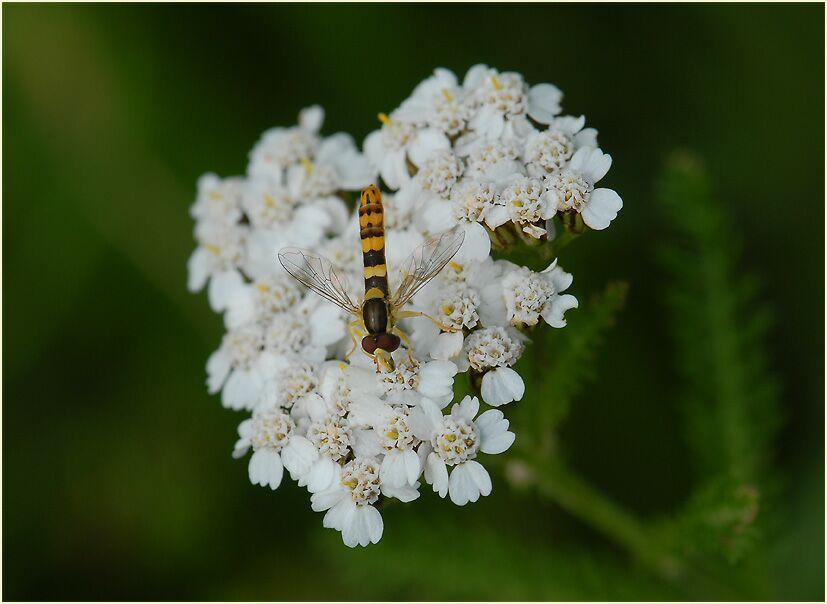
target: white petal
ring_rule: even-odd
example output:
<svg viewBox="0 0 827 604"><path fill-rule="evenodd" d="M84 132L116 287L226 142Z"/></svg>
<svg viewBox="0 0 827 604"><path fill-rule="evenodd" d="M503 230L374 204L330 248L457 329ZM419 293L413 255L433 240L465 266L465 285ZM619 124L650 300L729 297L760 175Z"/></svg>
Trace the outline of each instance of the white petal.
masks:
<svg viewBox="0 0 827 604"><path fill-rule="evenodd" d="M405 474L407 485L411 485L415 484L422 471L420 460L416 452L412 450L408 450L402 453L404 461Z"/></svg>
<svg viewBox="0 0 827 604"><path fill-rule="evenodd" d="M353 425L362 425L367 426L372 425L383 418L392 414L392 410L377 397L370 394L363 394L359 391L359 396L349 404L349 422Z"/></svg>
<svg viewBox="0 0 827 604"><path fill-rule="evenodd" d="M383 484L387 483L391 487L400 487L406 484L406 471L403 451L395 450L389 452L385 455L380 468L380 477Z"/></svg>
<svg viewBox="0 0 827 604"><path fill-rule="evenodd" d="M585 116L582 115L577 117L573 116L560 116L555 118L553 122L553 128L565 132L570 135L573 136L581 131L585 124Z"/></svg>
<svg viewBox="0 0 827 604"><path fill-rule="evenodd" d="M469 423L472 422L479 410L479 400L475 397L466 395L459 403L453 405L451 412L452 417L456 419L462 419Z"/></svg>
<svg viewBox="0 0 827 604"><path fill-rule="evenodd" d="M255 372L248 370L235 369L231 373L224 386L222 393L222 404L226 407L236 410L245 409L252 409L257 402L262 384Z"/></svg>
<svg viewBox="0 0 827 604"><path fill-rule="evenodd" d="M312 341L314 345L325 346L335 343L346 335L345 323L342 319L340 310L331 303L324 301L319 306L312 314L309 321Z"/></svg>
<svg viewBox="0 0 827 604"><path fill-rule="evenodd" d="M458 506L462 506L468 503L469 501L474 502L478 500L480 496L479 490L476 486L472 479L466 462L458 465L454 467L450 475L449 482L449 493L451 501Z"/></svg>
<svg viewBox="0 0 827 604"><path fill-rule="evenodd" d="M462 245L456 255L455 260L461 264L465 264L474 261L478 262L483 260L489 255L491 246L491 241L487 231L483 225L477 222L473 222L464 224L465 237Z"/></svg>
<svg viewBox="0 0 827 604"><path fill-rule="evenodd" d="M292 435L288 444L281 450L282 462L285 467L295 479L308 473L314 463L318 458L318 450L309 440L302 436L298 435Z"/></svg>
<svg viewBox="0 0 827 604"><path fill-rule="evenodd" d="M476 420L475 424L480 434L480 450L485 453L490 454L499 454L510 448L515 439L514 433L508 431L509 423L500 411L492 409L484 413Z"/></svg>
<svg viewBox="0 0 827 604"><path fill-rule="evenodd" d="M414 215L414 219L417 221L416 225L423 230L433 233L439 233L449 229L456 222L453 215L453 203L435 196L430 196L424 200L422 211ZM407 187L408 190L413 187Z"/></svg>
<svg viewBox="0 0 827 604"><path fill-rule="evenodd" d="M427 483L432 485L434 492L438 493L440 497L444 498L448 494L449 482L449 477L445 463L439 457L436 453L430 453L426 460L424 476Z"/></svg>
<svg viewBox="0 0 827 604"><path fill-rule="evenodd" d="M314 493L329 489L339 477L339 466L328 457L321 457L314 462L309 472L299 479L299 485L302 487L305 482L309 492Z"/></svg>
<svg viewBox="0 0 827 604"><path fill-rule="evenodd" d="M328 413L328 409L326 401L316 392L302 397L294 403L293 409L298 416L305 416L314 422L324 420Z"/></svg>
<svg viewBox="0 0 827 604"><path fill-rule="evenodd" d="M273 491L279 486L283 475L283 466L278 452L268 449L259 449L253 453L250 459L248 467L249 478L252 484L263 486L269 486Z"/></svg>
<svg viewBox="0 0 827 604"><path fill-rule="evenodd" d="M574 137L575 148L589 147L594 148L598 147L597 137L598 131L593 128L585 128L577 133Z"/></svg>
<svg viewBox="0 0 827 604"><path fill-rule="evenodd" d="M199 246L192 254L188 260L188 287L189 291L194 292L200 291L206 283L210 273L210 265L209 258L210 252Z"/></svg>
<svg viewBox="0 0 827 604"><path fill-rule="evenodd" d="M381 166L385 153L384 146L382 140L382 132L380 128L369 133L366 137L363 143L363 148L365 155L373 167L377 169Z"/></svg>
<svg viewBox="0 0 827 604"><path fill-rule="evenodd" d="M207 381L208 391L211 395L220 390L230 371L231 367L231 360L229 354L222 348L220 348L209 357L206 367L208 375Z"/></svg>
<svg viewBox="0 0 827 604"><path fill-rule="evenodd" d="M318 105L313 105L301 110L299 114L299 126L304 129L316 133L320 131L324 118L324 111L322 107Z"/></svg>
<svg viewBox="0 0 827 604"><path fill-rule="evenodd" d="M383 532L383 521L380 513L375 507L368 505L370 506L363 506L363 511L361 512L366 518L371 543L378 543L382 536Z"/></svg>
<svg viewBox="0 0 827 604"><path fill-rule="evenodd" d="M488 66L483 64L476 64L468 70L463 81L463 88L467 91L471 91L481 86L485 78L488 74L489 70Z"/></svg>
<svg viewBox="0 0 827 604"><path fill-rule="evenodd" d="M323 526L326 528L333 528L337 530L342 531L345 525L350 522L356 508L356 504L348 497L344 489L338 488L322 494L315 495L311 498L313 511L318 511L329 510L323 519ZM317 499L317 495L323 496Z"/></svg>
<svg viewBox="0 0 827 604"><path fill-rule="evenodd" d="M381 538L383 530L383 522L380 513L371 505L361 506L356 504L353 512L349 514L345 521L342 531L343 542L349 547L354 547L357 545L366 546L370 543L377 543Z"/></svg>
<svg viewBox="0 0 827 604"><path fill-rule="evenodd" d="M262 383L274 377L288 365L284 357L268 351L263 351L253 365L252 369L261 383Z"/></svg>
<svg viewBox="0 0 827 604"><path fill-rule="evenodd" d="M591 228L597 230L605 229L617 215L623 205L622 200L616 192L610 189L604 188L600 188L593 191L590 196L588 202L582 211L582 216L585 223Z"/></svg>
<svg viewBox="0 0 827 604"><path fill-rule="evenodd" d="M589 160L586 166L585 176L593 183L595 183L602 179L610 169L613 160L609 154L605 154L598 148L592 150Z"/></svg>
<svg viewBox="0 0 827 604"><path fill-rule="evenodd" d="M419 482L415 482L413 486L405 485L401 487L393 487L383 484L382 487L382 494L388 497L395 498L406 503L417 499L420 495L418 490L419 486Z"/></svg>
<svg viewBox="0 0 827 604"><path fill-rule="evenodd" d="M578 150L574 155L570 161L569 168L582 174L588 180L592 183L595 183L604 177L610 168L612 161L611 156L602 152L599 148L590 148L586 147Z"/></svg>
<svg viewBox="0 0 827 604"><path fill-rule="evenodd" d="M255 299L252 288L248 286L236 289L228 295L226 312L224 317L225 321L225 326L229 329L234 329L252 321L255 317Z"/></svg>
<svg viewBox="0 0 827 604"><path fill-rule="evenodd" d="M421 440L425 441L429 441L438 427L442 424L442 414L436 404L427 399L422 399L408 417L408 425L415 436Z"/></svg>
<svg viewBox="0 0 827 604"><path fill-rule="evenodd" d="M542 273L552 286L557 294L564 291L570 286L573 281L573 277L572 274L566 272L561 268L557 266L557 260L554 260Z"/></svg>
<svg viewBox="0 0 827 604"><path fill-rule="evenodd" d="M543 124L550 124L554 118L561 110L560 103L562 99L562 93L556 86L546 83L534 85L530 90L528 97L528 113L531 118Z"/></svg>
<svg viewBox="0 0 827 604"><path fill-rule="evenodd" d="M440 360L427 363L421 367L419 374L420 383L417 389L422 395L432 400L442 407L448 404L453 397L453 393L454 377L457 373L457 367L451 361L438 361Z"/></svg>
<svg viewBox="0 0 827 604"><path fill-rule="evenodd" d="M462 349L464 340L462 332L448 332L444 333L440 333L434 340L429 353L432 358L439 360L447 360L452 358L459 354Z"/></svg>
<svg viewBox="0 0 827 604"><path fill-rule="evenodd" d="M503 205L493 205L486 210L484 218L486 224L492 229L494 229L504 224L509 221L508 209Z"/></svg>
<svg viewBox="0 0 827 604"><path fill-rule="evenodd" d="M521 400L525 391L525 386L521 377L516 371L509 367L499 367L499 368L486 372L482 378L481 391L483 400L490 405L495 407L515 401Z"/></svg>
<svg viewBox="0 0 827 604"><path fill-rule="evenodd" d="M503 132L505 125L503 114L494 107L490 105L484 105L478 112L469 122L469 127L491 142L499 139Z"/></svg>
<svg viewBox="0 0 827 604"><path fill-rule="evenodd" d="M489 496L492 490L492 484L490 476L486 469L479 463L472 460L461 464L468 467L468 470L474 483L482 496Z"/></svg>
<svg viewBox="0 0 827 604"><path fill-rule="evenodd" d="M410 180L410 175L407 167L405 149L403 148L393 151L386 151L381 166L381 176L390 189L397 189Z"/></svg>
<svg viewBox="0 0 827 604"><path fill-rule="evenodd" d="M234 459L238 459L242 457L246 454L250 447L250 442L249 438L239 438L235 444L233 449L232 456Z"/></svg>
<svg viewBox="0 0 827 604"><path fill-rule="evenodd" d="M544 320L551 326L557 328L561 328L566 326L566 322L564 314L567 310L578 307L578 302L576 298L568 293L560 296L554 296L551 300L547 302L541 314Z"/></svg>
<svg viewBox="0 0 827 604"><path fill-rule="evenodd" d="M481 495L485 496L490 494L492 488L490 477L484 467L474 461L467 461L455 467L451 473L449 481L449 494L453 503L462 506L469 502L476 502Z"/></svg>
<svg viewBox="0 0 827 604"><path fill-rule="evenodd" d="M428 128L418 132L414 140L411 144L408 154L412 163L417 166L421 165L434 153L439 150L450 149L450 142L443 132L433 128Z"/></svg>
<svg viewBox="0 0 827 604"><path fill-rule="evenodd" d="M384 453L379 437L375 431L371 429L352 429L351 438L351 446L356 457L376 457Z"/></svg>
<svg viewBox="0 0 827 604"><path fill-rule="evenodd" d="M215 311L220 311L225 309L228 303L238 288L242 288L244 284L241 274L234 270L219 273L213 276L210 281L208 289L208 297L211 308Z"/></svg>
<svg viewBox="0 0 827 604"><path fill-rule="evenodd" d="M341 188L351 190L361 189L375 181L376 177L376 171L372 168L370 163L364 155L354 152L345 154L336 161L341 177Z"/></svg>

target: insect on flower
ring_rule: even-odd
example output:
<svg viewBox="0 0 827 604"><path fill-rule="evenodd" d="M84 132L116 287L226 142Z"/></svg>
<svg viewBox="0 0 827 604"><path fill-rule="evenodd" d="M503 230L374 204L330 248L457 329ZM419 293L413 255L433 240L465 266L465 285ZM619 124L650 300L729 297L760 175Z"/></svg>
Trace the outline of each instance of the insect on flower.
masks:
<svg viewBox="0 0 827 604"><path fill-rule="evenodd" d="M296 248L284 248L278 254L280 263L290 275L309 288L355 317L348 326L353 345L346 359L354 352L358 344L357 337L361 337L361 349L379 365L392 370L393 361L390 355L404 342L410 355L411 342L396 323L399 319L411 317L426 317L445 331L456 331L424 313L400 310L411 298L443 269L458 251L464 241L464 231L454 229L425 241L403 262L396 291L390 294L385 252L382 197L378 188L372 185L362 190L359 211L360 233L364 265L365 294L358 304L351 299L346 277L327 259Z"/></svg>

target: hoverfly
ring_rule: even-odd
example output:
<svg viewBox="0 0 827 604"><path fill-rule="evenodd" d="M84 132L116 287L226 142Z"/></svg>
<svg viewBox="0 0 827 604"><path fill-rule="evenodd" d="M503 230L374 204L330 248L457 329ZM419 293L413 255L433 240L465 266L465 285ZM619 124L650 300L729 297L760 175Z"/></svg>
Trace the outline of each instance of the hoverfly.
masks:
<svg viewBox="0 0 827 604"><path fill-rule="evenodd" d="M348 327L353 346L345 358L349 357L358 345L357 336L361 336L361 349L375 361L378 372L380 364L389 369L393 368L392 354L404 340L410 356L410 341L395 323L401 318L423 317L432 321L445 331L456 331L424 313L400 310L403 306L447 265L463 244L464 231L454 229L425 241L403 263L395 293L390 294L385 255L382 197L377 187L372 185L362 190L359 211L360 236L363 255L365 290L364 296L358 303L353 301L349 293L347 280L328 259L294 248L284 248L278 252L279 261L287 272L310 289L355 317Z"/></svg>

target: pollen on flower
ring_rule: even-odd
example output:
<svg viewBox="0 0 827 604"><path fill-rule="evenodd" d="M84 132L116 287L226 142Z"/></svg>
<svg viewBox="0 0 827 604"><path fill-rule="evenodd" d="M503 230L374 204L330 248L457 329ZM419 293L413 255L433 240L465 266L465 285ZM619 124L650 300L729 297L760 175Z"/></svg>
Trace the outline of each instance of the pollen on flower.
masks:
<svg viewBox="0 0 827 604"><path fill-rule="evenodd" d="M434 104L434 111L427 123L433 127L440 129L449 136L454 136L460 133L465 127L471 113L469 104L460 95L460 90L452 94L447 88L443 88L441 97L437 98Z"/></svg>
<svg viewBox="0 0 827 604"><path fill-rule="evenodd" d="M553 196L558 211L572 210L581 212L586 204L594 187L582 176L568 169L565 169L555 174L549 175L545 181L545 187Z"/></svg>
<svg viewBox="0 0 827 604"><path fill-rule="evenodd" d="M469 363L475 370L482 372L490 368L513 365L519 358L522 353L523 345L516 339L511 337L503 327L490 327L473 332L466 340L465 345L467 350Z"/></svg>
<svg viewBox="0 0 827 604"><path fill-rule="evenodd" d="M535 225L545 219L547 215L547 209L542 198L543 190L541 182L535 179L527 178L522 178L505 188L500 195L500 200L505 206L512 221L522 226L525 230L528 225ZM541 232L537 236L544 234L546 229L539 228ZM528 231L530 235L535 236L534 230Z"/></svg>
<svg viewBox="0 0 827 604"><path fill-rule="evenodd" d="M337 416L343 419L348 414L350 405L352 401L353 390L345 377L344 373L340 373L336 378L335 384L331 391L325 397L332 414ZM340 370L344 371L345 364L341 363Z"/></svg>
<svg viewBox="0 0 827 604"><path fill-rule="evenodd" d="M480 91L480 98L484 104L492 106L499 111L512 115L524 113L526 108L526 96L527 88L521 76L515 73L503 73L499 74L493 74L488 78L486 78Z"/></svg>
<svg viewBox="0 0 827 604"><path fill-rule="evenodd" d="M250 368L259 356L264 344L263 338L259 328L254 325L246 325L228 332L224 337L222 345L225 350L229 353L232 367L246 370Z"/></svg>
<svg viewBox="0 0 827 604"><path fill-rule="evenodd" d="M443 421L443 425L433 437L431 443L438 456L448 465L455 465L475 458L479 447L477 431L473 424L469 425L465 420L446 417Z"/></svg>
<svg viewBox="0 0 827 604"><path fill-rule="evenodd" d="M267 449L278 451L285 445L295 429L295 424L289 416L276 408L261 411L257 410L253 416L251 443L254 450Z"/></svg>
<svg viewBox="0 0 827 604"><path fill-rule="evenodd" d="M245 230L235 225L226 225L219 222L204 223L204 227L196 229L196 235L202 247L209 251L216 270L228 270L238 265L244 256L246 239Z"/></svg>
<svg viewBox="0 0 827 604"><path fill-rule="evenodd" d="M505 295L507 309L511 323L516 326L522 325L531 326L536 325L547 302L555 292L549 282L536 273L525 267L520 267L505 275L502 284Z"/></svg>
<svg viewBox="0 0 827 604"><path fill-rule="evenodd" d="M305 166L306 175L301 184L300 195L305 198L315 198L327 196L335 192L338 182L338 176L334 168L330 165L325 163L311 164L309 162Z"/></svg>
<svg viewBox="0 0 827 604"><path fill-rule="evenodd" d="M495 187L490 183L485 183L469 180L461 183L453 188L451 195L453 203L453 214L456 219L469 222L483 222L486 212L495 204Z"/></svg>
<svg viewBox="0 0 827 604"><path fill-rule="evenodd" d="M539 167L541 172L551 173L563 168L573 155L574 149L574 143L571 137L563 132L549 129L530 138L526 145L525 160L529 165Z"/></svg>
<svg viewBox="0 0 827 604"><path fill-rule="evenodd" d="M294 313L280 313L273 316L264 334L266 349L276 354L300 353L304 348L310 344L311 338L307 322L296 317Z"/></svg>
<svg viewBox="0 0 827 604"><path fill-rule="evenodd" d="M386 147L392 150L396 150L404 148L416 133L416 129L415 125L401 120L397 120L384 114L380 114L380 119L383 123L382 132L382 137Z"/></svg>
<svg viewBox="0 0 827 604"><path fill-rule="evenodd" d="M287 366L281 373L279 384L280 383L279 403L286 408L290 408L298 399L315 391L318 385L318 381L310 365L305 363Z"/></svg>
<svg viewBox="0 0 827 604"><path fill-rule="evenodd" d="M396 449L405 450L409 449L413 445L415 438L408 425L407 420L409 414L407 408L403 407L394 408L392 414L377 427L377 433L379 437L382 448L386 451L390 451Z"/></svg>
<svg viewBox="0 0 827 604"><path fill-rule="evenodd" d="M479 322L478 309L480 305L480 297L476 291L466 286L451 290L439 304L437 308L437 318L445 325L459 329L464 328L473 329Z"/></svg>
<svg viewBox="0 0 827 604"><path fill-rule="evenodd" d="M378 500L381 490L378 465L371 460L361 459L354 459L343 466L341 482L350 492L353 502L359 505L369 505L374 503Z"/></svg>
<svg viewBox="0 0 827 604"><path fill-rule="evenodd" d="M254 167L258 162L268 164L276 168L284 168L305 158L312 157L318 145L318 137L311 132L302 128L296 127L288 129L274 129L266 132L251 152L251 162Z"/></svg>
<svg viewBox="0 0 827 604"><path fill-rule="evenodd" d="M471 175L478 176L484 175L494 166L499 162L506 160L516 160L520 154L520 149L513 143L500 141L495 143L488 143L479 147L474 149L469 155L467 159L467 170Z"/></svg>
<svg viewBox="0 0 827 604"><path fill-rule="evenodd" d="M411 364L408 362L404 361L396 364L395 368L391 370L385 369L379 374L379 378L381 386L388 395L400 392L404 390L409 390L416 389L419 383L419 374L418 376L419 365L415 363Z"/></svg>
<svg viewBox="0 0 827 604"><path fill-rule="evenodd" d="M197 198L191 209L191 215L197 219L231 224L237 220L244 181L238 178L226 178L222 179L213 174L205 174L199 179Z"/></svg>
<svg viewBox="0 0 827 604"><path fill-rule="evenodd" d="M462 167L459 161L451 151L443 150L435 153L426 161L421 166L416 176L422 188L444 197L448 197L452 187L457 181L461 175Z"/></svg>
<svg viewBox="0 0 827 604"><path fill-rule="evenodd" d="M275 314L287 311L296 305L300 299L300 293L294 281L280 276L267 275L255 280L254 287L256 306L262 310L264 314Z"/></svg>
<svg viewBox="0 0 827 604"><path fill-rule="evenodd" d="M289 222L293 213L294 201L284 188L266 181L260 181L251 186L245 193L243 201L244 208L250 222L255 228L270 229L283 225Z"/></svg>
<svg viewBox="0 0 827 604"><path fill-rule="evenodd" d="M322 421L313 423L309 427L307 433L307 438L319 449L320 453L328 457L334 461L338 461L345 458L349 454L351 443L351 430L344 419L337 417L329 417Z"/></svg>

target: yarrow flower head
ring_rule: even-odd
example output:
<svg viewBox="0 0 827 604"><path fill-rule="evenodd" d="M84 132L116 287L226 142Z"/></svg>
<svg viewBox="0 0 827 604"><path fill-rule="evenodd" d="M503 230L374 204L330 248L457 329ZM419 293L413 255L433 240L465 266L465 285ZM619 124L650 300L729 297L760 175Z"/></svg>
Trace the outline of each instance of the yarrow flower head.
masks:
<svg viewBox="0 0 827 604"><path fill-rule="evenodd" d="M623 205L616 192L597 186L611 167L611 157L598 148L597 133L582 117L561 115L562 92L552 84L529 85L521 75L476 64L461 79L447 69L436 69L395 109L379 114L379 127L366 137L362 149L345 133L322 135L324 112L318 105L302 110L295 126L267 129L251 150L245 176L223 178L211 173L200 178L191 212L197 246L188 263L190 290L207 289L210 308L223 315L226 333L207 363L207 386L230 409L246 412L232 456L249 456L248 473L252 484L277 489L285 474L310 493L310 505L350 548L378 542L385 531L379 505L386 499L414 502L423 483L458 506L492 494L492 481L485 466L487 456L505 453L516 440L502 409L523 399L526 388L518 365L535 328L566 326L566 313L579 304L569 290L574 278L554 261L540 273L501 258L499 252L518 246L556 254L560 245L586 230L607 228ZM368 330L361 306L366 298L386 300L388 334ZM367 215L353 204L357 192L373 183L383 184L384 196L376 189ZM477 395L454 402L455 380L468 378ZM302 267L278 263L277 252L296 246ZM393 302L404 286L412 288L403 305Z"/></svg>

